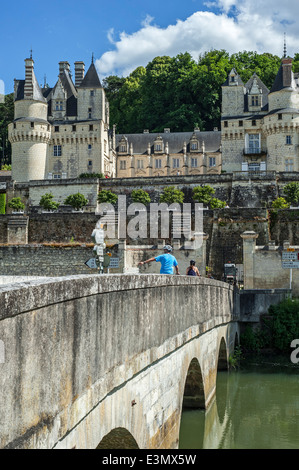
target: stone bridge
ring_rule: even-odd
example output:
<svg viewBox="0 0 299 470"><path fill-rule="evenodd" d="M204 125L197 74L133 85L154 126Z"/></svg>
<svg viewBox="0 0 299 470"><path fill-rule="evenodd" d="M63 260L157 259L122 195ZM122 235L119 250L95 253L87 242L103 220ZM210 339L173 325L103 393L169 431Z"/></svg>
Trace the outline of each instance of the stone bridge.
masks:
<svg viewBox="0 0 299 470"><path fill-rule="evenodd" d="M232 287L221 282L204 278L147 274L143 275L84 275L28 281L0 287L0 377L1 383L0 410L0 448L62 449L83 448L107 448L178 449L182 406L207 408L215 397L217 370L227 368L229 355L233 353L239 337L239 325L234 312L234 292Z"/></svg>

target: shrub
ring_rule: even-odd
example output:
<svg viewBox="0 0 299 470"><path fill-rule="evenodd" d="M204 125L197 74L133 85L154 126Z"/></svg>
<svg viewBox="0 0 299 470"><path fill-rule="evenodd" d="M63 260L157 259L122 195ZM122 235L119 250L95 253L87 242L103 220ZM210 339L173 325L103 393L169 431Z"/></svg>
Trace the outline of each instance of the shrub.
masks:
<svg viewBox="0 0 299 470"><path fill-rule="evenodd" d="M41 197L39 204L43 209L48 210L57 210L60 204L52 200L53 199L53 195L51 193L47 193Z"/></svg>
<svg viewBox="0 0 299 470"><path fill-rule="evenodd" d="M20 197L13 197L8 203L8 207L16 211L23 211L25 207L24 203L22 202Z"/></svg>
<svg viewBox="0 0 299 470"><path fill-rule="evenodd" d="M282 197L280 197L278 198L272 202L272 208L277 209L285 209L290 207L290 203L286 201L286 199Z"/></svg>
<svg viewBox="0 0 299 470"><path fill-rule="evenodd" d="M79 210L81 209L88 204L88 199L86 199L84 195L78 192L78 193L70 195L65 199L64 204L72 206L75 210Z"/></svg>
<svg viewBox="0 0 299 470"><path fill-rule="evenodd" d="M98 194L98 199L97 197L98 202L103 203L108 202L106 203L116 204L117 200L118 200L118 196L114 193L109 190L101 190Z"/></svg>
<svg viewBox="0 0 299 470"><path fill-rule="evenodd" d="M5 193L1 193L0 196L0 214L5 214L6 204L6 195Z"/></svg>
<svg viewBox="0 0 299 470"><path fill-rule="evenodd" d="M272 338L273 346L277 349L281 351L288 351L290 347L291 341L294 339L299 338L299 299L287 299L278 304L270 306L269 313L272 317L269 322L269 325L272 331Z"/></svg>
<svg viewBox="0 0 299 470"><path fill-rule="evenodd" d="M138 190L133 190L131 194L132 200L136 203L141 203L145 205L149 204L151 201L151 199L148 193L142 189L136 189Z"/></svg>
<svg viewBox="0 0 299 470"><path fill-rule="evenodd" d="M104 176L102 173L81 173L79 176L79 178L97 178L101 179L105 177Z"/></svg>
<svg viewBox="0 0 299 470"><path fill-rule="evenodd" d="M298 203L299 201L299 183L297 182L291 182L284 187L284 190L283 190L286 196L286 200L291 203Z"/></svg>
<svg viewBox="0 0 299 470"><path fill-rule="evenodd" d="M198 186L193 189L193 198L195 202L201 203L208 206L212 209L220 208L224 208L226 206L226 202L221 200L217 198L212 197L212 196L215 192L215 191L212 187L208 185L203 185L205 186Z"/></svg>
<svg viewBox="0 0 299 470"><path fill-rule="evenodd" d="M184 195L183 191L180 190L170 186L166 187L160 196L160 202L162 203L166 203L170 204L175 203L183 203L184 201Z"/></svg>
<svg viewBox="0 0 299 470"><path fill-rule="evenodd" d="M11 164L5 164L1 166L1 170L4 171L11 171Z"/></svg>

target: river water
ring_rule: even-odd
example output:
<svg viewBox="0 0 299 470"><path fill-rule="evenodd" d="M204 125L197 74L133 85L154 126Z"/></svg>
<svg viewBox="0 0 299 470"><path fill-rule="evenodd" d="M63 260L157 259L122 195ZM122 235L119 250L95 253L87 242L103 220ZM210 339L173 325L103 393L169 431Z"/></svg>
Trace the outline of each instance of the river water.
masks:
<svg viewBox="0 0 299 470"><path fill-rule="evenodd" d="M269 368L252 366L246 370L227 372L218 372L215 399L207 410L189 410L183 411L181 422L179 449L299 449L299 364L296 368L280 367L274 367L272 363Z"/></svg>

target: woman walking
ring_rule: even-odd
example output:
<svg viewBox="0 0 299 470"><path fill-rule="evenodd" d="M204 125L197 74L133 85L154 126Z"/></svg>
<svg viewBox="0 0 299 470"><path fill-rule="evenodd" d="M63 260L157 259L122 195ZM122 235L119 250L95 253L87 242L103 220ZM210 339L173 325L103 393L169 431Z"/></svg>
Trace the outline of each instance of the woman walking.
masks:
<svg viewBox="0 0 299 470"><path fill-rule="evenodd" d="M186 271L186 275L192 276L196 276L200 277L200 274L197 267L195 265L195 261L193 260L190 261L190 266L188 267Z"/></svg>

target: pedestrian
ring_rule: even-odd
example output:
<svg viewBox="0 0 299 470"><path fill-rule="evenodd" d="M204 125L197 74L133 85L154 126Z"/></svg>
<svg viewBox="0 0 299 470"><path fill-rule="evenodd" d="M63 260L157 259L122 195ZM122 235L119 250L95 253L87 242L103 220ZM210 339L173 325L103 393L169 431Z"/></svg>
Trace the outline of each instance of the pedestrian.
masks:
<svg viewBox="0 0 299 470"><path fill-rule="evenodd" d="M173 268L175 268L176 272L177 275L181 274L179 272L178 263L175 257L171 254L173 248L169 245L165 245L163 249L164 250L164 254L140 262L139 265L144 265L145 263L149 263L154 261L162 263L161 264L160 274L173 274Z"/></svg>
<svg viewBox="0 0 299 470"><path fill-rule="evenodd" d="M195 262L194 260L190 260L190 264L186 271L186 275L192 276L196 276L200 277L200 274L197 267L195 266Z"/></svg>

